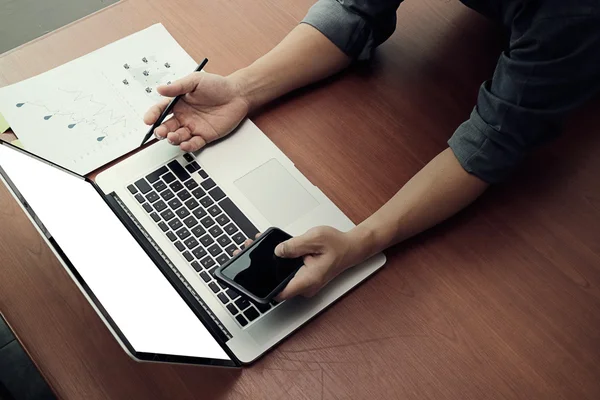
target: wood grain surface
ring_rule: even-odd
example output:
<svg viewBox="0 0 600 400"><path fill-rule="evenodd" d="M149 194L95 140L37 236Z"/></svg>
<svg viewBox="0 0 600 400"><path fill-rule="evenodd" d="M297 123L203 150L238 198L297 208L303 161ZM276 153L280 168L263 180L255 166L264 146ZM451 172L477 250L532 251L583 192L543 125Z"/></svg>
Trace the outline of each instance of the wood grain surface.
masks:
<svg viewBox="0 0 600 400"><path fill-rule="evenodd" d="M508 183L492 188L472 207L446 223L387 252L389 262L382 271L248 369L234 371L199 367L136 363L123 352L4 187L0 184L0 309L57 394L65 399L596 399L600 398L600 157L600 104L597 100L573 117L561 139L535 153ZM415 172L446 146L446 140L472 110L480 82L490 77L503 43L502 31L455 0L408 0L399 8L397 33L381 47L372 63L355 66L345 73L274 103L253 120L296 164L298 168L356 222L360 222L393 195ZM12 83L59 65L159 21L195 59L210 57L209 72L227 74L248 64L274 46L305 14L312 0L127 0L0 57L0 85Z"/></svg>

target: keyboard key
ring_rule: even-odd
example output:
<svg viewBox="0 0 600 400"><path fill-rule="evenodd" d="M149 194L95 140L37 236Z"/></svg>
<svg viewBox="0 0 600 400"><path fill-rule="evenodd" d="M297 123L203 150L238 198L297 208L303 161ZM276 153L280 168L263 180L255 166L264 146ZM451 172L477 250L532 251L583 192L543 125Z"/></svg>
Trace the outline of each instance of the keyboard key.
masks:
<svg viewBox="0 0 600 400"><path fill-rule="evenodd" d="M176 193L183 189L183 185L178 181L174 181L170 186L174 193Z"/></svg>
<svg viewBox="0 0 600 400"><path fill-rule="evenodd" d="M244 315L250 322L256 319L259 315L258 311L253 307L251 307L244 311Z"/></svg>
<svg viewBox="0 0 600 400"><path fill-rule="evenodd" d="M189 231L184 227L175 232L177 236L178 236L180 240L183 240L187 238L191 235Z"/></svg>
<svg viewBox="0 0 600 400"><path fill-rule="evenodd" d="M239 296L240 298L240 294L236 291L232 289L227 289L226 293L229 297L232 300L236 300Z"/></svg>
<svg viewBox="0 0 600 400"><path fill-rule="evenodd" d="M143 207L145 210L145 211L149 213L152 212L153 208L152 207L149 203L145 203L144 202Z"/></svg>
<svg viewBox="0 0 600 400"><path fill-rule="evenodd" d="M228 304L227 306L227 310L233 315L235 316L239 311L237 309L233 304Z"/></svg>
<svg viewBox="0 0 600 400"><path fill-rule="evenodd" d="M223 253L217 257L216 260L219 266L223 265L226 262L230 259L225 253Z"/></svg>
<svg viewBox="0 0 600 400"><path fill-rule="evenodd" d="M201 169L201 168L197 162L195 161L193 161L189 164L192 165L195 171L197 171Z"/></svg>
<svg viewBox="0 0 600 400"><path fill-rule="evenodd" d="M161 200L159 200L155 202L154 205L155 210L160 213L161 212L167 207L165 203Z"/></svg>
<svg viewBox="0 0 600 400"><path fill-rule="evenodd" d="M218 296L217 296L222 303L225 304L229 302L229 299L227 297L224 293L219 293Z"/></svg>
<svg viewBox="0 0 600 400"><path fill-rule="evenodd" d="M158 222L162 219L160 217L157 213L154 213L150 214L151 218L156 222Z"/></svg>
<svg viewBox="0 0 600 400"><path fill-rule="evenodd" d="M229 256L232 256L234 251L238 249L239 248L233 244L224 249Z"/></svg>
<svg viewBox="0 0 600 400"><path fill-rule="evenodd" d="M190 213L185 207L181 207L175 211L175 214L180 217L179 218L183 219L190 215Z"/></svg>
<svg viewBox="0 0 600 400"><path fill-rule="evenodd" d="M187 181L186 182L184 185L188 190L193 190L198 187L198 183L192 179L191 179Z"/></svg>
<svg viewBox="0 0 600 400"><path fill-rule="evenodd" d="M217 225L215 225L208 230L211 235L212 236L216 238L217 237L223 233L223 232L219 226Z"/></svg>
<svg viewBox="0 0 600 400"><path fill-rule="evenodd" d="M168 172L167 168L164 166L163 166L152 173L146 176L146 178L149 182L153 184L154 183L160 178L160 176Z"/></svg>
<svg viewBox="0 0 600 400"><path fill-rule="evenodd" d="M161 221L158 225L159 225L160 229L164 232L165 232L169 231L169 227L165 223Z"/></svg>
<svg viewBox="0 0 600 400"><path fill-rule="evenodd" d="M214 202L213 201L209 196L204 196L200 201L201 204L206 208L210 207Z"/></svg>
<svg viewBox="0 0 600 400"><path fill-rule="evenodd" d="M213 257L215 257L222 252L221 248L216 244L214 244L208 248L208 250Z"/></svg>
<svg viewBox="0 0 600 400"><path fill-rule="evenodd" d="M185 240L184 243L188 249L194 249L199 244L197 240L192 236L191 236Z"/></svg>
<svg viewBox="0 0 600 400"><path fill-rule="evenodd" d="M148 183L145 179L142 178L135 182L135 185L139 190L142 194L144 194L148 193L151 189L150 185Z"/></svg>
<svg viewBox="0 0 600 400"><path fill-rule="evenodd" d="M183 225L180 220L176 219L172 219L168 224L173 231L180 229Z"/></svg>
<svg viewBox="0 0 600 400"><path fill-rule="evenodd" d="M244 297L240 297L239 299L235 301L235 303L238 308L239 309L243 311L244 310L250 305L250 303L248 299Z"/></svg>
<svg viewBox="0 0 600 400"><path fill-rule="evenodd" d="M194 210L197 206L198 208L199 204L195 199L191 198L188 200L184 202L186 203L184 203L189 210Z"/></svg>
<svg viewBox="0 0 600 400"><path fill-rule="evenodd" d="M190 162L194 161L194 157L193 155L189 153L185 153L183 156L186 161Z"/></svg>
<svg viewBox="0 0 600 400"><path fill-rule="evenodd" d="M161 217L167 222L171 220L175 215L171 210L167 209L161 213Z"/></svg>
<svg viewBox="0 0 600 400"><path fill-rule="evenodd" d="M214 243L214 240L208 235L206 235L201 238L200 239L201 243L206 247L207 247L213 243Z"/></svg>
<svg viewBox="0 0 600 400"><path fill-rule="evenodd" d="M221 235L217 240L218 243L224 248L231 243L231 239L226 235Z"/></svg>
<svg viewBox="0 0 600 400"><path fill-rule="evenodd" d="M131 194L136 194L138 191L136 187L132 184L127 187Z"/></svg>
<svg viewBox="0 0 600 400"><path fill-rule="evenodd" d="M201 219L208 214L207 213L203 208L199 208L195 210L194 209L193 214L199 219Z"/></svg>
<svg viewBox="0 0 600 400"><path fill-rule="evenodd" d="M190 216L184 219L183 222L188 228L191 228L198 224L198 222L194 217L190 215Z"/></svg>
<svg viewBox="0 0 600 400"><path fill-rule="evenodd" d="M201 183L201 185L205 190L209 190L216 186L215 182L210 178Z"/></svg>
<svg viewBox="0 0 600 400"><path fill-rule="evenodd" d="M200 275L203 280L207 283L211 280L211 278L209 274L205 272L202 272Z"/></svg>
<svg viewBox="0 0 600 400"><path fill-rule="evenodd" d="M190 164L189 164L185 166L185 169L189 172L187 173L191 174L195 172L194 166Z"/></svg>
<svg viewBox="0 0 600 400"><path fill-rule="evenodd" d="M211 275L214 279L215 277L215 273L218 267L216 266L213 267L208 270L209 275Z"/></svg>
<svg viewBox="0 0 600 400"><path fill-rule="evenodd" d="M203 170L199 170L198 172L202 179L204 179L208 178L208 174Z"/></svg>
<svg viewBox="0 0 600 400"><path fill-rule="evenodd" d="M210 256L206 256L205 258L200 261L201 265L206 269L208 269L212 267L215 263L213 259Z"/></svg>
<svg viewBox="0 0 600 400"><path fill-rule="evenodd" d="M179 199L175 198L168 202L169 207L173 210L175 210L182 206L182 204Z"/></svg>
<svg viewBox="0 0 600 400"><path fill-rule="evenodd" d="M161 180L159 180L154 184L154 188L157 192L161 192L167 188L166 184Z"/></svg>
<svg viewBox="0 0 600 400"><path fill-rule="evenodd" d="M225 193L219 187L215 187L215 188L209 191L209 195L216 201L218 201L225 197Z"/></svg>
<svg viewBox="0 0 600 400"><path fill-rule="evenodd" d="M147 194L146 195L146 199L150 202L152 203L158 200L159 198L158 194L156 192L152 191Z"/></svg>
<svg viewBox="0 0 600 400"><path fill-rule="evenodd" d="M174 160L167 164L167 165L174 173L180 181L185 182L188 178L189 180L190 176L189 173L185 170L177 160Z"/></svg>
<svg viewBox="0 0 600 400"><path fill-rule="evenodd" d="M246 319L240 314L235 317L239 324L243 327L245 327L247 324L248 323Z"/></svg>
<svg viewBox="0 0 600 400"><path fill-rule="evenodd" d="M166 232L168 233L166 234L169 239L173 242L175 242L177 239L176 235L173 232L169 231L170 232Z"/></svg>
<svg viewBox="0 0 600 400"><path fill-rule="evenodd" d="M160 195L163 199L163 200L167 201L171 200L174 196L173 192L170 190L164 190Z"/></svg>
<svg viewBox="0 0 600 400"><path fill-rule="evenodd" d="M198 225L191 229L191 231L195 237L199 237L206 233L205 229L202 226Z"/></svg>
<svg viewBox="0 0 600 400"><path fill-rule="evenodd" d="M230 235L232 235L236 233L237 231L237 227L232 223L231 223L226 226L225 226L224 230Z"/></svg>
<svg viewBox="0 0 600 400"><path fill-rule="evenodd" d="M139 193L135 195L136 200L140 203L144 203L145 201L144 197L140 194Z"/></svg>
<svg viewBox="0 0 600 400"><path fill-rule="evenodd" d="M177 195L181 201L185 201L188 200L191 196L189 192L189 191L185 190L185 189L178 192Z"/></svg>
<svg viewBox="0 0 600 400"><path fill-rule="evenodd" d="M202 268L198 262L197 261L193 261L191 264L194 269L198 272L202 272Z"/></svg>
<svg viewBox="0 0 600 400"><path fill-rule="evenodd" d="M162 180L166 183L169 184L175 180L176 179L174 175L170 172L168 172L168 173L162 176Z"/></svg>
<svg viewBox="0 0 600 400"><path fill-rule="evenodd" d="M202 247L200 246L198 247L192 251L192 252L196 258L200 260L201 259L207 255L207 251Z"/></svg>
<svg viewBox="0 0 600 400"><path fill-rule="evenodd" d="M189 252L185 251L183 254L184 258L189 262L193 261L193 257Z"/></svg>
<svg viewBox="0 0 600 400"><path fill-rule="evenodd" d="M209 216L207 216L200 221L205 228L208 228L215 224L214 220Z"/></svg>
<svg viewBox="0 0 600 400"><path fill-rule="evenodd" d="M178 242L174 243L175 246L180 252L185 250L185 249L184 245L180 242Z"/></svg>
<svg viewBox="0 0 600 400"><path fill-rule="evenodd" d="M254 238L258 231L254 226L248 219L239 209L229 198L225 198L219 203L224 212L234 221L245 234L247 237Z"/></svg>
<svg viewBox="0 0 600 400"><path fill-rule="evenodd" d="M243 243L246 239L246 237L240 232L239 232L233 236L233 240L239 245Z"/></svg>
<svg viewBox="0 0 600 400"><path fill-rule="evenodd" d="M224 214L222 214L215 218L215 219L220 226L224 226L226 224L230 222L230 219Z"/></svg>
<svg viewBox="0 0 600 400"><path fill-rule="evenodd" d="M214 217L221 213L221 209L216 205L214 205L209 208L208 207L208 212Z"/></svg>
<svg viewBox="0 0 600 400"><path fill-rule="evenodd" d="M218 286L215 282L211 282L209 285L209 286L214 293L220 292L218 291L220 290Z"/></svg>
<svg viewBox="0 0 600 400"><path fill-rule="evenodd" d="M259 311L259 312L263 314L267 312L271 307L271 305L269 304L264 304L254 303L254 305Z"/></svg>
<svg viewBox="0 0 600 400"><path fill-rule="evenodd" d="M203 197L206 193L201 187L198 187L193 190L192 191L192 195L197 199L199 199Z"/></svg>
<svg viewBox="0 0 600 400"><path fill-rule="evenodd" d="M228 288L222 283L218 281L217 282L217 283L222 290L224 290ZM218 267L215 267L215 271L217 268ZM214 273L213 274L214 276Z"/></svg>

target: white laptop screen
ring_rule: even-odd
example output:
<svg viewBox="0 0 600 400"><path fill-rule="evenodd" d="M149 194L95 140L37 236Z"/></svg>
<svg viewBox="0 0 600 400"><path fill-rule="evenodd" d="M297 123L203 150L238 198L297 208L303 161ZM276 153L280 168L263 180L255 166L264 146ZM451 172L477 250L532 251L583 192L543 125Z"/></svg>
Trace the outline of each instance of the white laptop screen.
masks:
<svg viewBox="0 0 600 400"><path fill-rule="evenodd" d="M90 183L19 152L4 145L0 145L0 165L39 218L116 325L136 352L226 360L230 359L218 343L159 270L106 204Z"/></svg>

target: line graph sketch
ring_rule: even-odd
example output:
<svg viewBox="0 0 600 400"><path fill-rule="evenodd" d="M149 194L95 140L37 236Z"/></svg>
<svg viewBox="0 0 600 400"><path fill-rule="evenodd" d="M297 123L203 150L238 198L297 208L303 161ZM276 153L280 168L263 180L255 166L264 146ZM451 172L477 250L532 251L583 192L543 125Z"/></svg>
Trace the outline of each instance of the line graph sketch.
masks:
<svg viewBox="0 0 600 400"><path fill-rule="evenodd" d="M61 109L55 109L43 104L35 102L22 102L16 103L16 108L25 108L26 112L28 107L38 108L44 114L42 118L46 121L50 121L54 117L64 117L69 123L65 123L66 129L73 129L80 125L87 125L92 131L97 133L96 140L101 143L110 133L110 130L120 127L127 128L127 120L125 114L120 114L115 110L110 108L110 105L100 101L94 100L94 94L84 92L79 90L71 91L58 88L62 92L73 95L73 103L84 103L80 109L84 111L72 111ZM84 113L89 115L83 116Z"/></svg>
<svg viewBox="0 0 600 400"><path fill-rule="evenodd" d="M25 149L80 174L84 175L138 147L149 127L143 121L143 115L150 107L162 98L155 88L163 84L169 84L194 70L196 63L179 45L161 24L157 24L49 71L18 83L0 88L0 110L11 126Z"/></svg>

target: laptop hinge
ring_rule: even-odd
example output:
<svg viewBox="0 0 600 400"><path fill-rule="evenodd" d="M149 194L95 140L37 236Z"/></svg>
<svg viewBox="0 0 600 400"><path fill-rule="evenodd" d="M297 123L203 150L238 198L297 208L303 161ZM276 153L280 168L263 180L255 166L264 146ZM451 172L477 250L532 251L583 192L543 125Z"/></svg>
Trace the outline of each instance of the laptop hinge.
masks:
<svg viewBox="0 0 600 400"><path fill-rule="evenodd" d="M139 222L115 192L114 191L105 197L113 210L138 242L159 268L173 286L209 330L211 331L224 343L233 337L231 334L215 315L185 278Z"/></svg>

